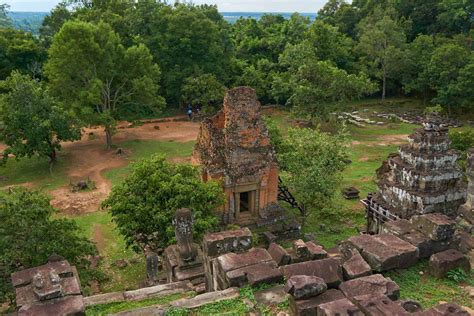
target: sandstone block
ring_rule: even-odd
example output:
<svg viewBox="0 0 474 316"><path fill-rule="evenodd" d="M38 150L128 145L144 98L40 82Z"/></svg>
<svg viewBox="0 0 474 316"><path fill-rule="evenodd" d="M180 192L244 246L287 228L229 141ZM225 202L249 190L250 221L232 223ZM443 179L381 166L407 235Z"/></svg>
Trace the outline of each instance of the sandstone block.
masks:
<svg viewBox="0 0 474 316"><path fill-rule="evenodd" d="M430 274L436 277L441 278L445 277L449 271L455 269L460 268L464 270L469 273L470 269L470 264L469 259L460 252L456 250L452 249L435 254L430 257L429 264L429 268Z"/></svg>
<svg viewBox="0 0 474 316"><path fill-rule="evenodd" d="M393 301L389 298L385 296L380 297L369 295L354 297L352 300L360 309L364 315L369 316L390 315L403 316L407 316L410 314L397 302Z"/></svg>
<svg viewBox="0 0 474 316"><path fill-rule="evenodd" d="M259 264L257 265L251 266L251 269L248 269L246 276L247 276L248 282L251 286L257 286L263 284L269 284L281 282L283 281L283 276L280 270L272 265L266 264Z"/></svg>
<svg viewBox="0 0 474 316"><path fill-rule="evenodd" d="M343 293L341 291L334 289L330 289L315 297L310 298L305 300L295 300L291 295L289 298L289 302L291 314L297 316L312 316L316 315L317 307L322 304L334 301L345 298Z"/></svg>
<svg viewBox="0 0 474 316"><path fill-rule="evenodd" d="M184 298L173 302L172 301L170 305L174 307L193 309L211 303L219 302L219 301L232 299L237 298L241 295L237 288L229 288L221 291L210 292L198 295L192 298Z"/></svg>
<svg viewBox="0 0 474 316"><path fill-rule="evenodd" d="M415 315L419 316L466 316L471 315L467 311L460 307L459 305L450 303L443 303L445 304L440 304L432 308L422 312L421 312Z"/></svg>
<svg viewBox="0 0 474 316"><path fill-rule="evenodd" d="M301 275L316 276L322 278L326 283L329 288L335 288L342 282L343 278L342 273L342 269L338 260L330 258L318 260L304 262L283 266L279 268L287 279L294 275Z"/></svg>
<svg viewBox="0 0 474 316"><path fill-rule="evenodd" d="M252 235L251 231L247 228L242 228L238 230L236 230L219 232L215 233L208 233L204 235L203 242L203 251L205 256L212 257L218 256L224 254L231 252L242 252L248 250L252 248Z"/></svg>
<svg viewBox="0 0 474 316"><path fill-rule="evenodd" d="M40 316L63 315L85 315L85 307L82 296L76 295L56 299L44 304L36 303L23 305L18 312L18 315L27 316Z"/></svg>
<svg viewBox="0 0 474 316"><path fill-rule="evenodd" d="M271 243L268 249L268 251L271 256L278 266L285 265L289 264L291 261L291 257L285 249L281 246L275 243Z"/></svg>
<svg viewBox="0 0 474 316"><path fill-rule="evenodd" d="M443 241L449 239L453 236L455 228L455 222L445 215L438 213L433 213L431 214L427 214L415 216L411 217L411 223L420 231L431 239L437 241Z"/></svg>
<svg viewBox="0 0 474 316"><path fill-rule="evenodd" d="M391 234L382 234L378 235L363 235L351 237L347 240L346 245L351 246L356 248L371 267L374 270L379 272L402 268L407 268L413 265L418 261L419 253L418 248L403 240Z"/></svg>
<svg viewBox="0 0 474 316"><path fill-rule="evenodd" d="M357 278L370 275L372 274L372 270L368 263L367 263L355 248L352 252L352 256L343 263L342 268L345 281L346 280L356 279Z"/></svg>
<svg viewBox="0 0 474 316"><path fill-rule="evenodd" d="M310 257L312 260L316 260L323 259L328 257L328 253L324 250L322 246L317 245L313 242L311 241L306 242L306 244L307 247L310 255Z"/></svg>
<svg viewBox="0 0 474 316"><path fill-rule="evenodd" d="M322 293L327 290L327 285L323 279L315 276L299 275L294 275L289 278L286 283L285 287L285 291L291 295L297 300L305 299L316 296Z"/></svg>
<svg viewBox="0 0 474 316"><path fill-rule="evenodd" d="M302 241L301 239L293 241L292 247L293 245L293 250L295 254L298 258L306 258L310 257L310 254L308 248L303 240Z"/></svg>
<svg viewBox="0 0 474 316"><path fill-rule="evenodd" d="M333 316L337 315L344 316L342 315L353 316L361 316L365 315L359 310L359 308L346 298L341 299L327 303L322 304L318 306L316 316Z"/></svg>
<svg viewBox="0 0 474 316"><path fill-rule="evenodd" d="M380 274L371 275L363 277L356 279L343 282L338 288L343 292L345 296L350 298L360 296L366 295L379 296L386 296L393 300L398 300L400 293L400 289L397 284L388 278L386 278Z"/></svg>

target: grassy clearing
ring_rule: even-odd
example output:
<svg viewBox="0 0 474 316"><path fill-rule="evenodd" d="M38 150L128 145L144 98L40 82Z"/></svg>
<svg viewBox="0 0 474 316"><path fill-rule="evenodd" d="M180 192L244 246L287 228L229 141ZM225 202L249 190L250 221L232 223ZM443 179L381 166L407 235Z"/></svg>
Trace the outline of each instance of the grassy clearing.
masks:
<svg viewBox="0 0 474 316"><path fill-rule="evenodd" d="M32 185L36 188L42 190L52 190L68 183L68 179L66 176L68 153L58 153L58 161L51 170L47 159L38 157L24 158L18 160L14 159L9 159L5 166L0 166L0 187L27 183L27 184Z"/></svg>
<svg viewBox="0 0 474 316"><path fill-rule="evenodd" d="M428 262L424 260L406 270L402 270L392 271L385 274L398 284L401 289L401 298L414 300L419 302L424 308L428 308L438 304L439 301L452 302L474 309L474 303L470 297L468 292L460 286L467 285L474 286L474 273L471 273L469 284L459 284L449 279L439 279L431 277L427 272Z"/></svg>
<svg viewBox="0 0 474 316"><path fill-rule="evenodd" d="M101 259L99 267L107 277L107 281L100 283L101 291L106 292L118 291L137 288L140 281L146 280L145 261L144 257L137 254L130 249L127 249L124 239L117 231L109 213L107 212L97 212L75 217L74 219L83 232L84 236L95 242L98 248ZM126 267L120 268L115 265L116 260L125 259L128 263Z"/></svg>
<svg viewBox="0 0 474 316"><path fill-rule="evenodd" d="M195 142L193 141L184 143L171 141L167 142L148 140L150 141L136 140L131 141L127 141L120 144L121 148L129 151L133 154L128 158L131 162L150 157L155 154L162 154L168 158L183 158L190 157L192 154ZM105 172L105 176L114 184L121 182L131 171L131 166L129 165L122 168L114 169Z"/></svg>

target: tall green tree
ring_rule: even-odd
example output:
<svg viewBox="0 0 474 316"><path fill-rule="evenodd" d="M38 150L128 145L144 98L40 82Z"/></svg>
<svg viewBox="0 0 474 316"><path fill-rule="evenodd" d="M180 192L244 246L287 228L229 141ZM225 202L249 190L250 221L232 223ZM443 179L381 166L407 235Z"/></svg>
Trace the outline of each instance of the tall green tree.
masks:
<svg viewBox="0 0 474 316"><path fill-rule="evenodd" d="M398 69L403 60L402 57L402 49L406 41L406 37L403 29L397 21L392 17L390 11L386 11L378 8L374 13L360 22L359 27L360 31L359 42L356 48L357 52L361 55L361 61L362 67L366 69L369 74L382 81L382 101L386 99L387 79L395 77L398 73Z"/></svg>
<svg viewBox="0 0 474 316"><path fill-rule="evenodd" d="M62 256L78 269L83 286L87 285L88 277L92 275L88 257L97 254L96 246L86 238L82 236L79 228L74 221L67 219L54 217L55 210L51 207L49 199L41 193L18 187L0 191L0 301L4 302L7 298L13 299L14 293L11 284L10 276L13 272L45 264L50 256L54 254Z"/></svg>
<svg viewBox="0 0 474 316"><path fill-rule="evenodd" d="M0 28L6 28L11 27L11 20L8 15L9 5L7 4L0 4Z"/></svg>
<svg viewBox="0 0 474 316"><path fill-rule="evenodd" d="M442 104L450 114L455 108L457 111L459 106L472 107L473 103L472 96L473 75L469 73L473 70L474 57L474 53L466 48L456 44L451 43L447 43L435 49L432 55L428 68L431 82L431 86L436 92L436 97L432 100L436 103Z"/></svg>
<svg viewBox="0 0 474 316"><path fill-rule="evenodd" d="M50 83L52 91L66 104L70 104L76 109L91 123L99 123L104 125L106 134L106 144L110 148L115 127L116 121L120 116L121 111L133 109L140 112L144 107L153 113L158 112L165 104L164 99L158 95L160 71L148 49L145 45L139 45L126 48L122 45L119 37L108 24L101 22L96 25L80 21L70 21L65 23L59 32L55 35L49 51L49 59L45 67L45 71Z"/></svg>
<svg viewBox="0 0 474 316"><path fill-rule="evenodd" d="M4 164L10 155L14 155L16 159L35 156L48 157L51 166L57 159L57 151L61 149L61 142L78 140L81 136L81 131L79 123L72 112L64 110L59 102L52 98L42 84L28 76L15 72L6 81L0 82L0 87L6 92L0 98L0 120L4 123L0 133L0 139L7 147L2 154Z"/></svg>
<svg viewBox="0 0 474 316"><path fill-rule="evenodd" d="M155 156L147 160L143 160L134 164L130 175L120 184L114 187L108 198L103 202L103 206L110 211L119 231L125 238L127 245L138 251L143 250L144 246L149 246L153 249L162 249L175 241L174 228L172 224L172 220L176 211L181 208L188 208L192 211L195 223L194 232L196 240L200 239L206 231L214 228L219 224L214 212L224 203L222 188L217 182L201 182L198 169L190 165L176 165L169 163L161 156Z"/></svg>
<svg viewBox="0 0 474 316"><path fill-rule="evenodd" d="M290 129L288 133L288 137L283 140L282 150L277 153L279 163L282 170L281 177L302 207L302 225L305 226L306 221L309 216L326 208L331 202L335 195L339 190L340 181L342 180L342 172L345 166L344 160L347 158L347 143L345 135L341 133L333 135L310 129Z"/></svg>
<svg viewBox="0 0 474 316"><path fill-rule="evenodd" d="M45 47L49 47L55 34L60 30L64 23L72 18L73 14L68 7L66 3L62 2L57 5L48 15L44 17L42 24L39 30L40 36L44 43Z"/></svg>
<svg viewBox="0 0 474 316"><path fill-rule="evenodd" d="M13 70L17 70L23 73L28 73L37 77L41 76L41 66L46 57L45 51L34 37L29 33L8 28L4 29L0 28L0 80L4 80L10 75Z"/></svg>
<svg viewBox="0 0 474 316"><path fill-rule="evenodd" d="M218 81L214 75L208 74L201 74L203 75L189 77L185 80L183 88L183 101L191 104L200 108L205 112L211 112L217 109L220 104L222 104L226 88L222 83Z"/></svg>

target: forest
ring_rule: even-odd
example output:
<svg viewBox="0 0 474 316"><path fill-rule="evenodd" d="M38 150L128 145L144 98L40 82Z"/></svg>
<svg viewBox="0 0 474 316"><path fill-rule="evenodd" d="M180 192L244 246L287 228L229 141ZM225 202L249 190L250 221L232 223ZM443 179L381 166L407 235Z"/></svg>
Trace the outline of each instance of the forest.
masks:
<svg viewBox="0 0 474 316"><path fill-rule="evenodd" d="M198 210L196 229L198 235L216 227L218 222L213 212L223 201L220 186L200 181L198 169L189 164L200 125L185 118L188 109L205 117L220 111L226 90L240 86L254 88L262 105L266 105L266 123L281 169L281 176L296 198L307 206L302 214L303 232L321 232L317 239L326 247L332 247L344 238L357 234L364 224L363 209L358 201L344 201L340 195L340 186L357 186L363 195L375 190L375 171L388 154L395 150L418 125L381 118L381 125L347 126L335 121L336 113L346 112L373 115L387 112L434 113L462 120L465 126L457 126L450 135L454 146L464 157L468 148L474 146L474 135L469 120L474 119L474 2L467 0L329 0L318 12L315 20L297 12L291 15L265 14L259 18L241 18L230 24L214 5L176 4L155 0L65 0L43 18L40 27L20 25L11 19L10 7L0 2L0 303L8 302L5 310L13 308L14 296L9 277L12 272L43 264L51 254L59 252L78 268L86 293L101 293L137 287L144 276L143 243L154 241L161 249L175 241L171 220L177 206ZM447 297L470 306L469 298L457 283L451 280L432 280L422 275L427 263L422 263L404 274L393 273L392 277L409 289L408 297L417 297L429 306ZM93 188L77 193L70 188L77 177ZM293 128L298 120L308 123L312 128ZM97 269L91 269L93 258L101 259ZM426 281L422 292L418 293L418 280ZM144 231L154 238L143 241ZM121 259L126 261L125 267L116 266ZM239 301L239 308L248 309Z"/></svg>

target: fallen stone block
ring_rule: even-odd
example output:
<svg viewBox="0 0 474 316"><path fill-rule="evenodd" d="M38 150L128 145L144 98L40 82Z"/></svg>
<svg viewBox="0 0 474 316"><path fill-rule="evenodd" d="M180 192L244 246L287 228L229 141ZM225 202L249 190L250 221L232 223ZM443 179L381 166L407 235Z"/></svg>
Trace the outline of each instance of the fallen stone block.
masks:
<svg viewBox="0 0 474 316"><path fill-rule="evenodd" d="M382 234L378 235L363 235L350 237L341 247L353 247L357 249L374 271L381 272L396 269L402 269L407 268L413 265L418 261L419 253L418 248L403 240L391 234Z"/></svg>
<svg viewBox="0 0 474 316"><path fill-rule="evenodd" d="M277 240L277 236L276 235L272 233L267 231L262 234L263 236L263 240L264 240L266 245L268 246L275 242Z"/></svg>
<svg viewBox="0 0 474 316"><path fill-rule="evenodd" d="M297 300L305 299L316 296L322 293L327 290L327 285L323 279L315 276L299 275L292 275L287 281L284 290L291 295Z"/></svg>
<svg viewBox="0 0 474 316"><path fill-rule="evenodd" d="M291 260L291 257L285 249L281 246L275 243L271 243L268 249L268 251L270 255L277 264L279 266L290 264Z"/></svg>
<svg viewBox="0 0 474 316"><path fill-rule="evenodd" d="M386 296L393 300L398 300L400 295L400 289L398 285L394 282L388 278L386 278L380 274L371 275L343 282L338 288L343 292L345 296L349 298L366 295L379 296Z"/></svg>
<svg viewBox="0 0 474 316"><path fill-rule="evenodd" d="M323 259L328 257L328 253L324 250L322 246L317 245L313 242L311 241L307 241L309 242L306 242L307 249L308 249L311 260L316 260Z"/></svg>
<svg viewBox="0 0 474 316"><path fill-rule="evenodd" d="M343 274L345 280L355 279L360 277L367 276L372 274L372 270L368 263L367 263L356 249L353 248L351 257L346 260L342 265Z"/></svg>
<svg viewBox="0 0 474 316"><path fill-rule="evenodd" d="M466 253L467 253L474 249L474 238L472 235L465 232L460 232L459 234L459 238L460 242L458 248L461 252Z"/></svg>
<svg viewBox="0 0 474 316"><path fill-rule="evenodd" d="M443 241L449 239L453 236L455 229L455 222L445 215L438 213L427 214L414 216L410 219L411 223L415 226L415 228L427 236L431 239L437 241Z"/></svg>
<svg viewBox="0 0 474 316"><path fill-rule="evenodd" d="M123 294L125 299L134 301L135 300L142 300L147 298L158 297L167 295L171 294L182 293L192 290L193 287L191 283L187 281L181 281L177 282L165 284L129 291L125 291Z"/></svg>
<svg viewBox="0 0 474 316"><path fill-rule="evenodd" d="M112 315L114 316L162 316L166 315L167 309L166 307L160 306L148 306L150 307L145 307L127 311L120 312L115 314Z"/></svg>
<svg viewBox="0 0 474 316"><path fill-rule="evenodd" d="M411 232L415 231L415 229L413 225L409 220L405 219L398 219L400 220L388 221L384 223L382 228L382 232L388 234L392 234L398 237L400 237Z"/></svg>
<svg viewBox="0 0 474 316"><path fill-rule="evenodd" d="M420 316L466 316L470 315L470 313L463 309L463 308L456 304L448 303L443 303L445 304L440 304L434 307L419 313L415 315Z"/></svg>
<svg viewBox="0 0 474 316"><path fill-rule="evenodd" d="M251 231L247 228L242 228L237 230L227 231L212 233L208 233L204 236L202 245L203 247L203 252L205 256L214 257L231 252L242 252L248 250L252 248L252 235Z"/></svg>
<svg viewBox="0 0 474 316"><path fill-rule="evenodd" d="M270 305L277 305L284 302L288 299L289 295L285 292L284 287L283 285L278 285L271 288L254 292L254 296L256 301L260 304L269 306Z"/></svg>
<svg viewBox="0 0 474 316"><path fill-rule="evenodd" d="M327 303L322 304L317 307L317 311L316 316L332 316L339 315L362 316L364 315L357 306L352 303L351 301L346 298L341 299Z"/></svg>
<svg viewBox="0 0 474 316"><path fill-rule="evenodd" d="M295 300L291 295L289 298L289 302L291 313L291 315L300 316L312 316L316 315L318 306L322 304L334 301L345 298L343 293L341 291L334 289L330 289L315 297L310 298L305 300Z"/></svg>
<svg viewBox="0 0 474 316"><path fill-rule="evenodd" d="M470 269L470 264L469 259L460 252L456 250L452 249L435 254L430 257L429 264L429 270L430 274L436 277L441 278L446 277L449 271L455 269L460 268L469 273Z"/></svg>
<svg viewBox="0 0 474 316"><path fill-rule="evenodd" d="M293 241L292 247L295 254L298 258L309 258L310 256L310 254L308 248L303 240L300 239L298 240Z"/></svg>
<svg viewBox="0 0 474 316"><path fill-rule="evenodd" d="M228 300L237 298L241 295L238 288L230 288L220 291L210 292L198 295L192 298L185 298L175 301L171 302L170 305L174 307L192 309L200 307L210 303L218 302L224 300Z"/></svg>
<svg viewBox="0 0 474 316"><path fill-rule="evenodd" d="M391 299L385 296L379 297L371 295L366 295L362 296L358 296L351 299L359 308L363 313L363 315L370 316L389 315L400 316L409 315L409 313L401 306L399 302L392 301Z"/></svg>
<svg viewBox="0 0 474 316"><path fill-rule="evenodd" d="M399 301L401 307L406 311L410 313L422 312L422 308L421 304L415 301L409 300Z"/></svg>
<svg viewBox="0 0 474 316"><path fill-rule="evenodd" d="M402 239L408 242L419 249L419 258L429 258L432 254L436 252L436 247L438 242L433 241L423 234L417 231L413 232L411 232L401 236L401 240Z"/></svg>
<svg viewBox="0 0 474 316"><path fill-rule="evenodd" d="M326 283L329 288L336 288L343 281L342 269L338 260L330 258L324 259L304 262L293 264L288 265L280 267L280 269L287 280L294 275L301 275L316 276L322 278Z"/></svg>
<svg viewBox="0 0 474 316"><path fill-rule="evenodd" d="M21 307L18 312L18 315L25 316L40 316L63 315L85 315L85 307L82 296L78 295L74 295L52 300L45 304L40 303L26 304Z"/></svg>
<svg viewBox="0 0 474 316"><path fill-rule="evenodd" d="M86 297L83 298L85 306L91 306L95 305L104 304L115 302L120 302L125 300L124 293L122 292L111 292L113 293L108 293L95 295Z"/></svg>
<svg viewBox="0 0 474 316"><path fill-rule="evenodd" d="M283 281L283 276L280 270L276 267L272 265L268 264L257 264L259 265L251 266L248 270L246 274L248 282L251 286L255 287L262 284L267 284L278 283Z"/></svg>
<svg viewBox="0 0 474 316"><path fill-rule="evenodd" d="M222 270L222 271L226 272L240 268L253 265L264 262L274 262L272 258L269 253L265 249L261 248L253 248L248 251L241 253L228 253L217 258L218 263Z"/></svg>

